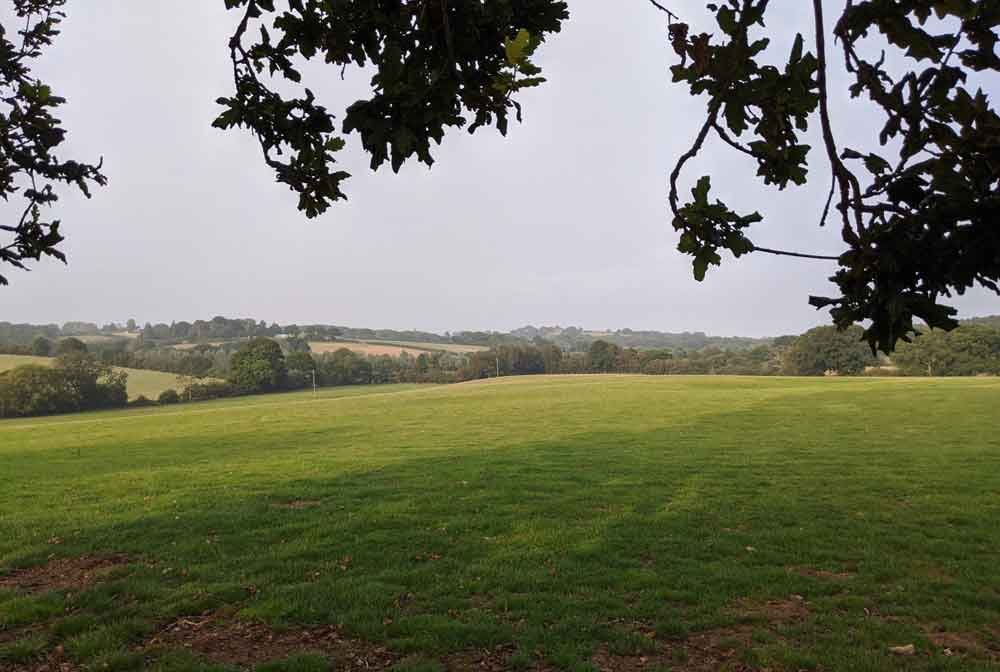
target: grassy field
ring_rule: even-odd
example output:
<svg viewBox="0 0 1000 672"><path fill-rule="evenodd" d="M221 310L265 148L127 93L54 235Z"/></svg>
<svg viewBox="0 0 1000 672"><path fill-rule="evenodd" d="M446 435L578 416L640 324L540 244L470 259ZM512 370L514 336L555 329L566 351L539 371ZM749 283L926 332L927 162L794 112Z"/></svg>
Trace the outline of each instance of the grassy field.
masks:
<svg viewBox="0 0 1000 672"><path fill-rule="evenodd" d="M0 354L0 372L15 368L19 366L30 364L45 366L52 364L52 358L28 356Z"/></svg>
<svg viewBox="0 0 1000 672"><path fill-rule="evenodd" d="M130 399L135 399L140 396L155 400L165 389L180 389L184 386L176 374L154 371L131 369L120 369L128 372L128 393ZM0 355L0 372L27 364L35 364L45 366L52 365L53 358L10 355Z"/></svg>
<svg viewBox="0 0 1000 672"><path fill-rule="evenodd" d="M523 378L438 387L362 387L0 424L0 670L320 671L324 670L759 670L996 670L1000 664L1000 383L994 379L800 379L581 376Z"/></svg>

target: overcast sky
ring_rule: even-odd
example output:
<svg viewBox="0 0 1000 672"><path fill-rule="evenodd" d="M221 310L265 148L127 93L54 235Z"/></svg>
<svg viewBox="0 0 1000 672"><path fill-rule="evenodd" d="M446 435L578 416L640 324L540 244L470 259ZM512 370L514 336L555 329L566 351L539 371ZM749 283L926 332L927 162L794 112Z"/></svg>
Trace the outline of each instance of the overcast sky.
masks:
<svg viewBox="0 0 1000 672"><path fill-rule="evenodd" d="M371 172L356 136L350 137L341 162L354 176L344 186L350 198L314 221L297 213L294 194L274 182L252 138L239 131L225 133L211 128L217 96L228 95L232 84L226 42L237 18L218 0L90 0L70 3L63 33L38 70L68 102L63 114L70 136L62 156L89 161L103 155L110 184L89 201L69 195L59 204L70 265L46 260L29 273L10 272L11 286L0 290L0 320L37 322L207 319L218 314L271 321L432 330L509 329L530 323L758 335L798 332L827 319L807 305L808 294L830 294L831 263L752 256L711 269L704 284L692 280L689 258L678 253L666 202L666 176L697 130L704 106L668 81L672 60L662 16L643 0L570 0L572 18L538 55L550 82L524 96L525 122L503 139L495 131L451 132L436 153L437 165ZM761 210L766 219L751 235L757 244L816 253L840 253L838 227L817 228L828 184L826 163L814 152L814 184L778 193L758 187L752 166L718 145L710 145L706 158L690 168L688 187L704 172L712 172L718 194L739 211ZM309 84L333 110L364 96L366 77L362 72L341 83L338 71L318 65L308 69ZM812 39L804 2L785 0L772 3L771 20L783 54L797 29ZM857 105L837 100L834 108L841 139L857 145L878 126ZM1000 298L978 291L957 302L963 316L1000 312ZM703 0L674 0L672 4L698 28L706 29Z"/></svg>

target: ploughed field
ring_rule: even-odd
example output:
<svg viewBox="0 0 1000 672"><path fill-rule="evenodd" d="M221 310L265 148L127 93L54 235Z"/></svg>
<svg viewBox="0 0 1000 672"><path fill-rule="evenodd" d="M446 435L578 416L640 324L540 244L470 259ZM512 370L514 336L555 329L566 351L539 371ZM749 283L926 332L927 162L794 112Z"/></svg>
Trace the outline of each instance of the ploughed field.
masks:
<svg viewBox="0 0 1000 672"><path fill-rule="evenodd" d="M996 670L1000 656L1000 380L804 379L577 376L516 378L449 386L368 387L0 423L0 670L10 670L517 670Z"/></svg>

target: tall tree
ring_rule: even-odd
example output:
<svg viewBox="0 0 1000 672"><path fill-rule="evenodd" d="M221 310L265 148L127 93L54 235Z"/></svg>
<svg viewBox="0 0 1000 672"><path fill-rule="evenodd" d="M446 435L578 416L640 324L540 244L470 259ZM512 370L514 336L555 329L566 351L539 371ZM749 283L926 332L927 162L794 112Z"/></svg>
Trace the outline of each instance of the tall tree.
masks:
<svg viewBox="0 0 1000 672"><path fill-rule="evenodd" d="M244 345L232 356L230 382L243 390L250 392L266 392L278 390L284 386L287 374L286 363L280 346L275 341L265 338L257 338Z"/></svg>
<svg viewBox="0 0 1000 672"><path fill-rule="evenodd" d="M842 296L834 298L814 297L809 301L817 307L831 307L835 323L842 328L868 320L864 335L870 344L887 352L915 331L914 317L946 330L956 327L955 310L939 300L977 285L999 292L1000 270L1000 119L983 90L970 90L966 85L970 73L1000 72L997 47L1000 3L977 0L851 0L832 24L853 98L864 97L886 120L877 139L882 153L866 151L856 136L844 147L834 135L829 102L828 71L833 65L827 52L828 29L822 0L811 0L814 17L813 52L797 34L789 57L777 66L764 60L769 41L764 24L770 0L732 0L711 5L719 31L692 35L687 24L671 21L669 38L681 62L672 68L673 80L687 84L692 95L706 95L707 114L690 149L679 160L670 177L669 201L676 229L681 232L680 250L693 256L695 277L702 280L709 266L721 263L720 251L727 250L737 257L754 252L838 261L840 268L832 278ZM816 219L824 226L833 206L846 250L837 257L761 247L750 240L748 229L763 218L758 212L741 214L710 195L711 175L699 177L689 202L679 203L680 177L688 162L704 150L710 137L755 161L760 180L779 189L807 183L810 149L801 136L814 124L819 124L831 187L828 202ZM891 59L869 40L876 32L890 45Z"/></svg>
<svg viewBox="0 0 1000 672"><path fill-rule="evenodd" d="M823 0L813 0L814 34L796 36L787 60L768 62L767 0L729 0L707 4L719 30L696 34L660 1L648 1L668 15L670 43L681 61L672 68L673 79L706 99L706 116L696 136L671 173L668 200L681 251L692 256L695 276L700 281L726 250L736 256L758 253L836 261L840 269L831 277L841 296L810 298L816 307L830 307L837 326L865 323L868 343L887 352L914 333L916 318L934 327L953 329L955 311L941 300L978 285L1000 293L1000 118L986 95L969 84L969 74L995 75L1000 69L997 53L1000 2L977 0L849 0L837 17L825 17ZM313 218L346 196L340 187L349 174L337 169L335 155L345 144L344 136L356 132L374 170L387 163L396 171L410 158L432 164L431 142L440 143L447 128L492 126L506 134L510 116L522 117L517 93L544 81L530 56L569 16L564 0L465 0L355 3L308 0L225 0L237 25L227 44L233 65L233 93L218 100L223 109L213 124L222 129L240 127L253 133L278 181L299 194L298 208ZM55 36L65 0L13 0L17 17L26 22L19 47L0 33L0 87L7 110L0 133L0 186L6 199L19 192L26 205L19 222L2 227L14 240L0 251L0 262L18 267L45 254L60 258L58 222L42 220L39 208L57 200L52 185L64 182L84 190L106 183L99 166L57 160L52 154L65 135L51 111L63 102L31 74L30 63ZM682 172L712 139L754 160L763 183L782 189L808 183L811 149L802 139L811 126L819 127L831 190L827 205L816 215L820 225L836 217L845 249L838 255L769 248L753 243L748 230L763 218L757 212L740 212L711 197L711 174L698 177L686 202L680 197ZM318 58L336 68L372 68L371 95L348 106L338 127L336 115L319 104L295 63ZM847 145L834 136L828 72L838 61L847 73L848 91L885 117L876 154L854 137ZM827 45L835 39L842 56L832 59ZM876 57L885 41L894 54Z"/></svg>
<svg viewBox="0 0 1000 672"><path fill-rule="evenodd" d="M66 0L14 0L14 15L24 26L14 36L0 24L0 196L7 202L18 198L20 215L13 223L0 223L0 230L8 234L0 243L0 271L7 265L24 270L28 261L48 256L65 261L65 256L57 247L63 240L60 230L60 221L44 217L42 209L55 203L59 197L55 190L60 183L75 186L89 198L91 186L107 184L99 162L95 165L57 158L55 151L63 143L66 134L59 119L52 115L66 100L54 94L49 86L31 74L31 65L59 32L58 27L65 14L61 11ZM8 284L7 278L0 272L0 285Z"/></svg>
<svg viewBox="0 0 1000 672"><path fill-rule="evenodd" d="M42 357L47 357L51 355L52 351L52 342L42 336L38 336L32 341L31 348L32 355Z"/></svg>
<svg viewBox="0 0 1000 672"><path fill-rule="evenodd" d="M855 375L863 372L866 366L873 365L878 362L861 340L861 327L853 326L843 331L831 326L813 328L797 338L787 354L788 372L794 375L815 376L831 372L842 375Z"/></svg>

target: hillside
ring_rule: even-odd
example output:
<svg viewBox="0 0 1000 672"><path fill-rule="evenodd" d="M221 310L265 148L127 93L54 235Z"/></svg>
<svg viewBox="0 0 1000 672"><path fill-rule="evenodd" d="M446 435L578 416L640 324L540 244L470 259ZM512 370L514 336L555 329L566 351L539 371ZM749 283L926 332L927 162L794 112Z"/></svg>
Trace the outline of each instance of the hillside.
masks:
<svg viewBox="0 0 1000 672"><path fill-rule="evenodd" d="M1000 315L991 315L989 316L985 316L966 319L961 321L964 323L974 324L996 328L1000 328Z"/></svg>
<svg viewBox="0 0 1000 672"><path fill-rule="evenodd" d="M131 401L140 396L144 396L149 399L156 399L165 389L179 389L183 387L183 381L176 374L154 371L124 368L119 369L128 373L128 394ZM52 365L53 360L48 358L8 355L0 355L0 372L27 364L36 364L46 366Z"/></svg>

